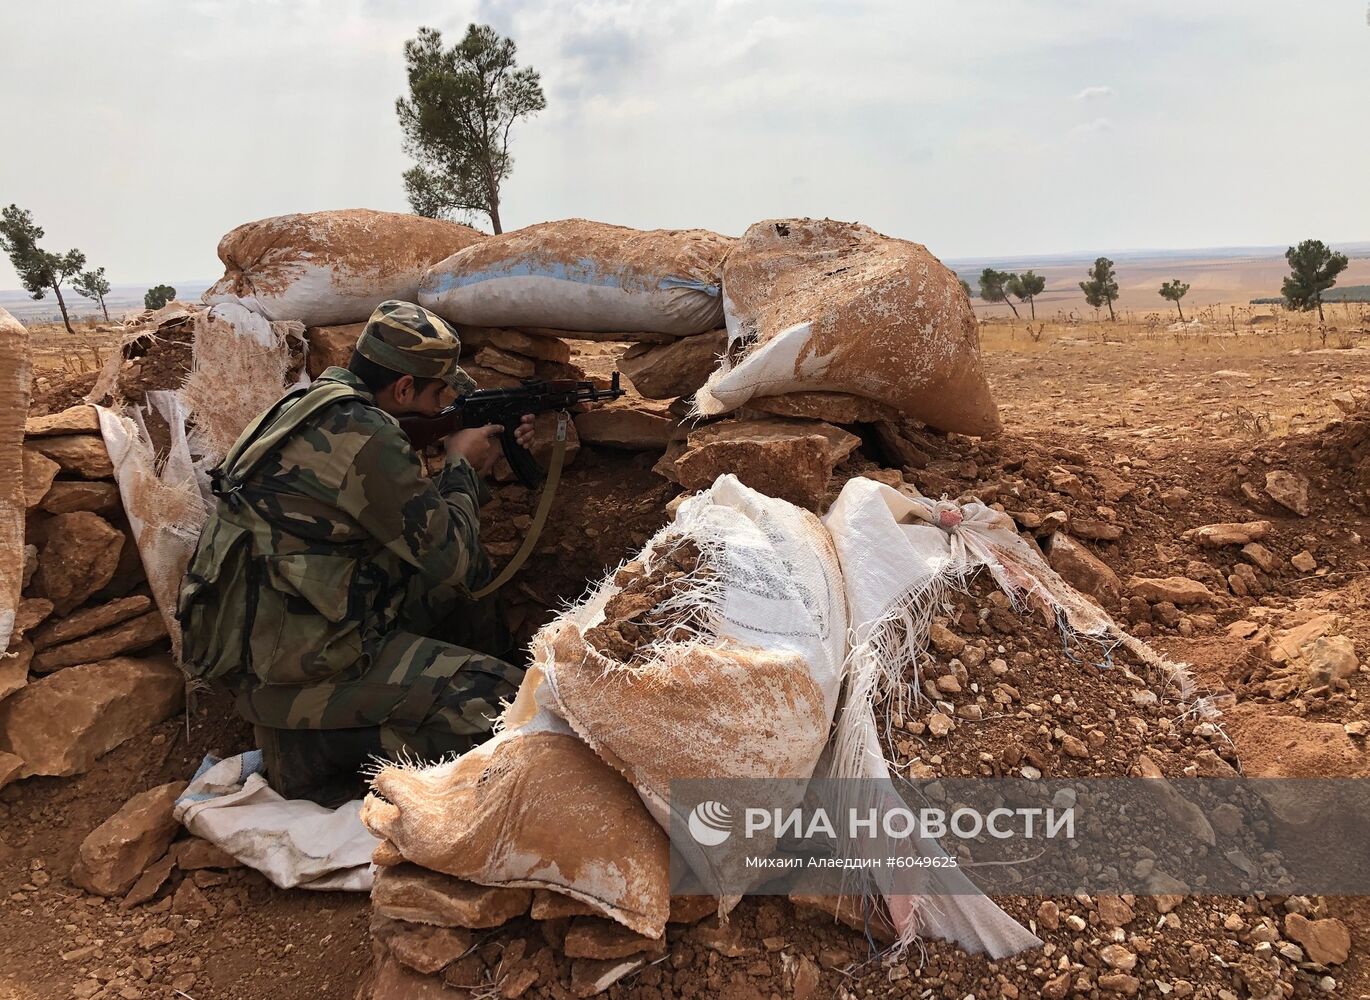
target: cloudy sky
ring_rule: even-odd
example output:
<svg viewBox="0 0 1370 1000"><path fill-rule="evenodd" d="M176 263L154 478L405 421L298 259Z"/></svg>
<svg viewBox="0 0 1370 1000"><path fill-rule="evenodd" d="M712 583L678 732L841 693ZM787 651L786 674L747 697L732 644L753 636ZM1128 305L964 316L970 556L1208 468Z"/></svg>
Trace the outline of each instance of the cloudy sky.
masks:
<svg viewBox="0 0 1370 1000"><path fill-rule="evenodd" d="M1284 244L1312 235L1332 242L1370 239L1369 15L1362 0L673 0L5 0L0 5L0 203L29 207L48 232L48 249L81 248L118 283L213 278L217 238L240 221L289 212L355 206L406 210L400 176L406 165L392 103L403 89L402 43L421 24L458 35L471 19L490 23L517 40L521 60L540 70L550 107L515 133L515 172L503 191L505 228L576 214L641 227L705 227L736 234L763 217L809 215L861 221L951 257L1125 248ZM0 260L0 288L18 287L8 261Z"/></svg>

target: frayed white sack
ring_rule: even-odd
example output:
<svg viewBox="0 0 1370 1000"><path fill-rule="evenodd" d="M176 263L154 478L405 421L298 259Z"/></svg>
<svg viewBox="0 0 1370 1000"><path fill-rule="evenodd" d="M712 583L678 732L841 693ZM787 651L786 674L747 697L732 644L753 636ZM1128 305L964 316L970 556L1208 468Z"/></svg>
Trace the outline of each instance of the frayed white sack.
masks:
<svg viewBox="0 0 1370 1000"><path fill-rule="evenodd" d="M187 440L185 408L176 392L148 392L147 399L167 423L171 432L170 447L160 466L140 409L133 407L125 416L105 407L97 407L101 434L113 465L121 499L154 599L168 626L174 653L180 655L180 630L175 614L183 576L209 512L209 502L198 478Z"/></svg>
<svg viewBox="0 0 1370 1000"><path fill-rule="evenodd" d="M1036 602L1053 611L1070 631L1123 646L1176 685L1182 699L1193 693L1185 667L1172 663L1120 629L1103 611L1064 582L1020 536L1008 516L982 504L936 501L863 478L850 479L823 520L841 561L851 624L844 704L839 711L833 743L819 775L834 778L865 778L880 784L889 780L889 768L879 744L875 706L908 715L908 697L921 698L922 657L932 617L943 605L949 589L962 587L975 572L984 567L1017 607ZM958 871L939 869L924 895L895 895L879 884L903 943L922 935L952 940L971 951L984 950L996 959L1041 943L988 898L947 891L968 881Z"/></svg>

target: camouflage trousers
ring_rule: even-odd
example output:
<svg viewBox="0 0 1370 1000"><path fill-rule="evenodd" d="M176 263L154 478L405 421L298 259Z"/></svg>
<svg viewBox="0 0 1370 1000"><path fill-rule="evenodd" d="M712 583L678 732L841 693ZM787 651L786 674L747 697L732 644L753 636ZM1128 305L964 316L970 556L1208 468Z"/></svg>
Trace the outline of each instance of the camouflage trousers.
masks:
<svg viewBox="0 0 1370 1000"><path fill-rule="evenodd" d="M259 727L288 730L374 730L375 741L386 756L408 754L430 760L455 752L463 752L488 738L502 701L513 699L525 669L492 654L507 654L509 640L496 604L490 599L476 603L451 593L426 594L410 603L404 629L390 632L376 643L367 663L358 673L327 682L304 686L258 684L238 695L239 712ZM366 744L365 735L353 732L349 738L353 744Z"/></svg>

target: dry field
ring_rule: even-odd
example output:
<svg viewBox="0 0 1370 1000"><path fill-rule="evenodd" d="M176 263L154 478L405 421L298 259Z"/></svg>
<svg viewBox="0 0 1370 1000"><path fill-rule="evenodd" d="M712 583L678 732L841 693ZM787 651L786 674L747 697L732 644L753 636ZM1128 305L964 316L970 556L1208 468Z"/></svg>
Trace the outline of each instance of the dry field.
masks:
<svg viewBox="0 0 1370 1000"><path fill-rule="evenodd" d="M1123 526L1122 538L1090 546L1121 577L1193 574L1196 560L1218 588L1240 560L1234 551L1202 550L1182 533L1209 522L1270 520L1266 545L1279 564L1261 579L1261 593L1238 598L1223 590L1212 615L1153 619L1148 608L1124 607L1123 618L1164 652L1193 663L1204 689L1225 701L1224 730L1246 774L1370 777L1370 754L1341 727L1365 718L1370 691L1370 550L1370 500L1364 425L1343 418L1342 405L1370 393L1370 307L1332 307L1326 336L1307 315L1214 306L1183 332L1138 315L1125 322L985 322L982 339L989 376L1001 405L1006 433L992 442L930 437L927 468L906 470L905 478L929 494L983 494L1014 509L1067 510L1073 519L1101 518ZM220 702L201 702L186 719L169 721L112 752L79 779L29 779L0 794L0 999L352 997L367 962L366 900L348 895L280 892L242 870L204 881L208 909L179 913L170 898L132 910L80 892L66 878L81 839L136 791L187 776L205 752L236 753L248 735ZM812 996L1031 997L1056 980L1055 961L1068 955L1097 970L1100 927L1091 903L1064 896L1059 927L1039 925L1050 951L994 964L936 943L896 967L867 963L864 937L829 923L800 920L783 900L748 900L728 931L699 925L673 942L670 961L610 990L616 998L727 997L745 1000L797 995L774 941L823 970ZM1187 898L1169 922L1142 896L1126 933L1130 948L1149 958L1141 996L1159 995L1153 981L1192 982L1206 1000L1255 995L1249 970L1253 925L1287 913L1281 900ZM664 487L639 463L608 467L591 458L570 477L549 532L548 551L609 565L656 526ZM1322 613L1342 614L1363 666L1342 690L1277 698L1265 690L1243 622L1262 628L1288 626ZM1286 971L1295 996L1370 996L1370 908L1365 899L1329 897L1321 904L1352 931L1351 958L1327 971ZM35 334L40 394L94 366L112 346L113 334L93 327L72 338L58 327ZM1262 498L1258 488L1269 468L1300 472L1311 482L1311 512L1303 518ZM1085 483L1126 482L1121 497L1053 493L1049 478L1063 468ZM1000 640L1063 671L1073 668L1046 655L1058 639L1041 628ZM974 731L964 725L936 759L947 769L977 758ZM634 507L595 500L594 489L613 475L642 498ZM1056 673L1019 680L1025 696L1074 682ZM151 927L172 927L175 942L150 953L137 943ZM1041 913L1038 900L1011 899L1004 905L1023 920ZM1063 921L1076 911L1093 926L1081 935ZM1289 560L1306 549L1317 568L1297 570ZM525 996L570 996L566 989L538 987ZM594 369L606 367L603 345L591 345ZM1081 995L1111 998L1090 979Z"/></svg>

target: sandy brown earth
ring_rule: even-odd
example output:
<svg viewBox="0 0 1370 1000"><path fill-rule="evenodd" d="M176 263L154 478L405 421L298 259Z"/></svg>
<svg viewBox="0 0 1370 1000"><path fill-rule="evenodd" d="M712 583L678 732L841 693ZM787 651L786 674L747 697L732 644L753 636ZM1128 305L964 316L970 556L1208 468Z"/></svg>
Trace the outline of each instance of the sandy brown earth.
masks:
<svg viewBox="0 0 1370 1000"><path fill-rule="evenodd" d="M1109 736L1094 762L1123 774L1145 748L1179 764L1209 746L1247 773L1370 774L1364 739L1335 755L1313 724L1364 720L1370 677L1364 667L1342 688L1273 697L1257 651L1228 631L1234 623L1283 626L1331 609L1343 615L1362 663L1370 662L1370 566L1365 423L1345 418L1334 397L1370 393L1370 340L1351 327L1327 345L1308 331L1177 337L1108 323L1050 327L1035 340L1019 325L989 324L982 331L990 380L1001 402L1006 433L994 442L926 435L924 468L905 469L905 478L928 494L977 495L1031 520L1062 509L1073 522L1102 521L1122 528L1120 539L1085 543L1121 576L1206 575L1220 598L1200 613L1124 604L1120 617L1167 654L1193 662L1202 688L1224 701L1226 742L1158 718L1148 740ZM279 892L242 869L200 879L208 909L173 904L179 873L154 901L128 910L77 889L67 877L79 842L134 792L189 775L203 753L236 753L250 738L222 701L210 699L106 756L79 779L31 779L0 790L0 1000L77 997L352 997L370 960L366 899L346 895ZM775 899L747 900L725 929L706 924L674 931L668 956L611 989L612 997L1055 996L1121 996L1099 954L1117 937L1137 956L1138 995L1187 995L1213 998L1274 995L1370 997L1370 905L1358 897L1315 900L1190 898L1166 915L1150 897L1124 898L1131 919L1114 932L1099 899L1000 899L1015 917L1034 921L1048 948L995 964L935 942L898 960L870 960L865 937ZM645 458L589 449L570 471L552 528L518 583L525 629L579 593L585 581L634 551L660 523L673 487L653 475ZM1025 702L1066 692L1066 708L1052 709L1062 728L1112 732L1104 707L1119 692L1092 667L1062 657L1055 632L994 605L983 588L945 623L956 640L989 653L957 660L983 685L1008 679ZM1046 776L1094 772L1089 765L1007 719L963 726L938 743L910 719L889 749L910 773L975 774L1015 765L1025 751ZM1344 919L1353 937L1350 960L1330 968L1253 962L1263 922L1278 926L1303 907ZM1234 550L1203 550L1183 533L1204 523L1271 520L1267 545L1278 564L1257 578L1259 593L1236 596L1222 583L1239 561ZM1268 501L1260 490L1269 470L1298 471L1310 480L1311 512L1304 518ZM519 939L536 952L545 930L517 921L484 942L490 970ZM511 521L529 510L517 487L502 487L487 517ZM42 392L72 394L56 350ZM570 996L553 968L525 996ZM843 477L873 468L874 454L858 452L837 471ZM1317 566L1300 571L1289 560L1306 549ZM933 660L952 672L951 653L938 649ZM606 367L599 344L587 368Z"/></svg>

